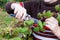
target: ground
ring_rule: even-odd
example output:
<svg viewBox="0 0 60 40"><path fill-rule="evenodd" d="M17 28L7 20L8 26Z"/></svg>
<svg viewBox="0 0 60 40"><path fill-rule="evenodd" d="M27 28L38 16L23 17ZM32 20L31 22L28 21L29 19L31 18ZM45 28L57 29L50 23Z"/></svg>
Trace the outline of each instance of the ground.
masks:
<svg viewBox="0 0 60 40"><path fill-rule="evenodd" d="M0 27L6 27L10 24L13 19L12 17L7 14L8 13L4 11L0 11Z"/></svg>
<svg viewBox="0 0 60 40"><path fill-rule="evenodd" d="M14 19L16 21L13 16L12 18L9 14L8 15L6 11L0 11L0 29L3 28L10 26L9 25L13 26L14 22ZM4 39L4 38L1 40L6 40L8 39ZM0 40L2 39L1 38L0 36Z"/></svg>
<svg viewBox="0 0 60 40"><path fill-rule="evenodd" d="M18 20L13 17L12 18L9 14L8 15L6 11L0 11L0 32L1 34L1 29L5 28L9 27L8 31L11 27L19 27L20 24ZM17 38L19 37L15 37L12 39L13 38L10 39L2 38L0 34L0 40L20 40L19 38L21 37ZM28 40L32 40L29 36ZM24 40L23 38L22 40ZM7 29L5 29L5 30L6 30ZM22 31L23 31L23 30L22 29Z"/></svg>

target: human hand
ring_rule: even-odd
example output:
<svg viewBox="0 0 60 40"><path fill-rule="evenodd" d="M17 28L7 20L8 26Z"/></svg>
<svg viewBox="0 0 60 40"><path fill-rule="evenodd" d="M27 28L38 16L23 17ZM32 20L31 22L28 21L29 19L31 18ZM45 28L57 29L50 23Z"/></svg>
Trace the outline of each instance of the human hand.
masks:
<svg viewBox="0 0 60 40"><path fill-rule="evenodd" d="M53 17L51 17L45 20L46 24L45 26L49 28L50 30L55 31L59 26L58 25L58 21Z"/></svg>
<svg viewBox="0 0 60 40"><path fill-rule="evenodd" d="M12 3L11 7L14 11L15 12L13 13L17 15L15 17L20 20L24 20L26 16L26 9L23 7L18 3Z"/></svg>

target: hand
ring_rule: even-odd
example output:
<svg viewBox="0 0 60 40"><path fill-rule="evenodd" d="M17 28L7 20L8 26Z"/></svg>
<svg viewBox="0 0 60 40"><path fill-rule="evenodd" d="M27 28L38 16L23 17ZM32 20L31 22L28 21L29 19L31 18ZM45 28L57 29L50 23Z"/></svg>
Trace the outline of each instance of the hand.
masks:
<svg viewBox="0 0 60 40"><path fill-rule="evenodd" d="M45 20L46 24L46 28L47 27L53 31L55 31L59 26L58 27L58 22L54 17L50 17L52 18L49 18Z"/></svg>
<svg viewBox="0 0 60 40"><path fill-rule="evenodd" d="M52 18L49 18L45 20L46 24L46 27L50 28L53 34L55 34L60 40L60 27L58 26L58 22L54 17L50 17Z"/></svg>
<svg viewBox="0 0 60 40"><path fill-rule="evenodd" d="M20 20L24 20L26 16L26 9L23 7L18 3L12 3L11 7L14 11L15 12L13 13L17 15L15 17Z"/></svg>

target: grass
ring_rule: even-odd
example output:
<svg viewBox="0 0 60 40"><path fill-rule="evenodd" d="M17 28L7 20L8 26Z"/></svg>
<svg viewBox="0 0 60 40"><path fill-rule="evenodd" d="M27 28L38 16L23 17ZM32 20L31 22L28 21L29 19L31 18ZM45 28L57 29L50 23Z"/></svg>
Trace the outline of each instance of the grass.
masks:
<svg viewBox="0 0 60 40"><path fill-rule="evenodd" d="M10 26L11 28L16 22L17 24L17 20L9 15L10 14L6 14L8 13L4 11L0 11L0 29L3 28ZM8 40L3 38L2 38L2 40ZM1 36L0 39L1 40Z"/></svg>
<svg viewBox="0 0 60 40"><path fill-rule="evenodd" d="M4 11L0 11L0 25L1 29L3 27L8 27L12 22L13 24L12 25L14 24L17 20L9 15L10 14L6 14L8 13ZM13 22L14 22L14 23L13 23Z"/></svg>
<svg viewBox="0 0 60 40"><path fill-rule="evenodd" d="M11 16L7 14L8 13L4 11L0 11L0 29L1 29L8 28L8 26L10 30L10 27L16 27L14 26L19 27L14 24L17 24L19 21L13 17L11 17ZM8 40L7 38L0 36L0 40ZM10 39L9 40L14 40L12 39L17 40L21 40L19 38L15 37ZM22 30L25 31L25 30L26 29ZM31 39L32 38L28 39L31 40ZM18 25L20 25L19 23ZM6 30L7 29L5 29L5 30ZM0 32L1 32L1 31L0 30ZM4 34L4 31L3 32Z"/></svg>

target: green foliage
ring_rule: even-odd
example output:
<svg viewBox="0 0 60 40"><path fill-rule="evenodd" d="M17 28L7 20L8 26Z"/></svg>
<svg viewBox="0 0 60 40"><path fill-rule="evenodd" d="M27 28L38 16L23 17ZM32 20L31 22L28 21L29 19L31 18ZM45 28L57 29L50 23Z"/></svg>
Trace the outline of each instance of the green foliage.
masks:
<svg viewBox="0 0 60 40"><path fill-rule="evenodd" d="M37 17L42 19L43 18L45 17L46 18L52 17L52 13L53 14L50 10L46 12L45 10L43 13L38 13Z"/></svg>
<svg viewBox="0 0 60 40"><path fill-rule="evenodd" d="M9 39L10 40L10 39L13 40L14 38L19 37L22 38L19 36L20 33L22 33L23 35L21 35L23 37L28 34L30 36L32 32L31 32L31 29L29 29L29 26L31 24L32 25L34 21L30 20L28 21L28 23L27 24L25 23L27 21L23 22L24 24L23 24L24 26L19 26L19 27L17 26L15 27L15 26L13 26L15 24L18 23L18 20L14 19L13 17L10 16L8 16L8 14L5 12L2 11L2 12L0 12L0 15L1 17L0 17L0 24L2 24L0 25L1 28L0 28L0 33L1 35L0 35L1 36L0 39L3 39L3 40L7 39L7 40ZM26 25L29 23L29 25L28 26L25 26ZM29 21L31 22L30 24ZM1 25L3 25L3 27ZM5 24L4 23L5 23ZM6 24L6 25L5 24ZM20 25L20 24L19 24ZM5 26L4 26L5 25ZM24 39L24 38L23 39Z"/></svg>
<svg viewBox="0 0 60 40"><path fill-rule="evenodd" d="M0 0L0 2L7 2L7 0Z"/></svg>
<svg viewBox="0 0 60 40"><path fill-rule="evenodd" d="M24 1L28 1L26 0L0 0L0 2L6 2L4 3L9 2L15 2L13 1L17 2L18 1L19 2Z"/></svg>
<svg viewBox="0 0 60 40"><path fill-rule="evenodd" d="M6 4L7 0L0 0L0 8L4 8L5 4Z"/></svg>
<svg viewBox="0 0 60 40"><path fill-rule="evenodd" d="M47 23L43 22L43 26L47 25L45 24Z"/></svg>
<svg viewBox="0 0 60 40"><path fill-rule="evenodd" d="M20 33L24 33L28 31L28 27L22 27L24 28L19 27L17 29L16 27L14 31L13 31L15 35L15 33L19 34Z"/></svg>
<svg viewBox="0 0 60 40"><path fill-rule="evenodd" d="M60 14L58 14L57 19L60 24Z"/></svg>
<svg viewBox="0 0 60 40"><path fill-rule="evenodd" d="M60 11L60 5L56 5L55 7L56 11Z"/></svg>
<svg viewBox="0 0 60 40"><path fill-rule="evenodd" d="M44 27L46 23L44 21L42 24L42 21L38 21L37 25L38 23L38 27L34 27L33 31L34 30L36 32L42 31L43 32L45 30Z"/></svg>
<svg viewBox="0 0 60 40"><path fill-rule="evenodd" d="M10 39L18 36L18 38L20 33L27 34L28 34L28 28L26 27L23 28L19 27L15 28L11 27L8 27L0 29L0 35L1 33L0 37L1 36L7 39ZM23 35L22 34L22 36L23 36Z"/></svg>
<svg viewBox="0 0 60 40"><path fill-rule="evenodd" d="M20 37L16 37L12 39L10 40L21 40L21 38Z"/></svg>
<svg viewBox="0 0 60 40"><path fill-rule="evenodd" d="M23 22L23 26L21 26L20 24L19 25L20 25L19 27L17 26L16 27L12 27L13 26L13 24L15 24L16 22L15 22L16 20L15 19L9 16L8 16L8 14L6 14L6 12L1 12L0 16L1 16L0 19L2 19L2 20L0 20L0 23L1 23L1 21L4 21L4 22L7 26L4 26L4 28L0 28L0 39L2 39L5 38L10 40L11 39L11 40L21 40L22 37L23 37L23 39L27 38L27 34L28 34L28 36L30 36L32 32L32 30L30 28L30 26L34 24L34 20L28 20ZM33 29L35 32L44 31L45 22L42 22L42 21L38 21L38 27L34 27L34 29ZM43 18L43 17L49 18L49 17L52 17L52 12L51 11L48 11L41 14L40 13L38 15L39 18ZM60 14L58 14L57 20L60 22ZM21 36L18 35L21 34ZM12 22L12 25L11 22ZM58 9L58 8L57 8ZM5 13L5 14L4 14ZM2 19L3 18L3 19ZM13 23L14 22L14 23ZM10 24L11 24L11 25ZM1 25L0 26L1 26ZM21 33L22 33L22 34Z"/></svg>
<svg viewBox="0 0 60 40"><path fill-rule="evenodd" d="M24 22L26 23L26 24L30 26L31 25L35 22L32 20L28 20Z"/></svg>
<svg viewBox="0 0 60 40"><path fill-rule="evenodd" d="M37 17L41 19L43 16L43 14L39 13L38 12Z"/></svg>
<svg viewBox="0 0 60 40"><path fill-rule="evenodd" d="M42 21L38 21L38 26L40 30L40 31L44 31L44 27Z"/></svg>
<svg viewBox="0 0 60 40"><path fill-rule="evenodd" d="M36 32L39 32L39 27L35 27L33 30Z"/></svg>
<svg viewBox="0 0 60 40"><path fill-rule="evenodd" d="M0 19L2 19L1 21L4 21L6 25L7 24L7 26L6 27L5 26L3 28L0 28L0 33L1 35L0 36L1 36L1 40L3 38L11 40L10 39L13 40L14 38L19 37L21 38L21 36L23 37L23 40L24 38L27 37L26 35L28 34L28 38L31 35L32 31L30 28L30 26L34 24L34 21L33 20L28 20L23 22L23 26L21 26L19 23L20 26L17 26L15 27L15 26L13 26L13 24L16 24L15 20L16 21L16 19L12 18L12 17L8 16L8 14L5 13L5 12L1 12L2 14L0 14L0 16L2 16L3 17L3 19L1 18ZM41 22L37 24L40 26L36 28L34 28L34 31L36 31L36 32L42 29L40 29L40 27L43 28ZM18 35L22 33L22 35L21 36ZM3 13L5 13L4 15ZM20 39L18 38L18 39ZM3 15L3 16L2 15ZM40 25L41 25L41 26Z"/></svg>
<svg viewBox="0 0 60 40"><path fill-rule="evenodd" d="M11 22L12 20L13 22L13 18L8 15L5 11L0 11L0 25L1 23L0 27L2 28L3 27L7 27Z"/></svg>
<svg viewBox="0 0 60 40"><path fill-rule="evenodd" d="M48 18L51 17L52 17L52 12L50 11L46 11L48 12L43 13L44 17Z"/></svg>

